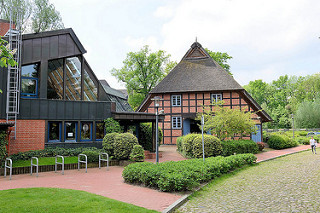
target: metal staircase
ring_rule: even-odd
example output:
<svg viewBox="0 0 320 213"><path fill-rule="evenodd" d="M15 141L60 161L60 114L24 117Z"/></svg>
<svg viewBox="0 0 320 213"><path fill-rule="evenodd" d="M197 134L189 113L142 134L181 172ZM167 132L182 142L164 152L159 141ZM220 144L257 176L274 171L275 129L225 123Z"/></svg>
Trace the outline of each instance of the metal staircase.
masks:
<svg viewBox="0 0 320 213"><path fill-rule="evenodd" d="M21 60L21 53L22 37L20 27L21 19L21 15L17 15L17 23L14 23L12 16L12 12L11 11L10 22L10 26L8 31L5 36L7 35L11 50L15 50L14 59L17 63L15 66L8 65L7 89L6 114L6 121L9 122L14 123L14 127L12 131L14 132L14 140L16 137L16 126L17 116L19 113L20 90L20 82Z"/></svg>

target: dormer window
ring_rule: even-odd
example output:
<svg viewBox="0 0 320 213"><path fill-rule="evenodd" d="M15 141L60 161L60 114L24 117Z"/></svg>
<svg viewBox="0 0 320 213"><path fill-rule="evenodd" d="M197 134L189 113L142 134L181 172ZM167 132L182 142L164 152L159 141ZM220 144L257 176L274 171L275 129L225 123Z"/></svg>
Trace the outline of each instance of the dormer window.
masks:
<svg viewBox="0 0 320 213"><path fill-rule="evenodd" d="M172 95L171 98L171 105L174 106L181 106L181 95Z"/></svg>

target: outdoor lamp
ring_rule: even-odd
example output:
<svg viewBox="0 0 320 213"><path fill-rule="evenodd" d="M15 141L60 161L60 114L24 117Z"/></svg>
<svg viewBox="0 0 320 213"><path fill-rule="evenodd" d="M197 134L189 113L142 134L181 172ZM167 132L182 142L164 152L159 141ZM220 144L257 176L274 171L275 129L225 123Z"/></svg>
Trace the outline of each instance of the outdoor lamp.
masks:
<svg viewBox="0 0 320 213"><path fill-rule="evenodd" d="M156 114L155 112L156 118L156 163L159 163L158 145L158 118L159 112L158 114L158 109L160 105L160 101L164 100L162 99L158 96L156 96L152 99L150 100L154 101L154 105L156 109Z"/></svg>

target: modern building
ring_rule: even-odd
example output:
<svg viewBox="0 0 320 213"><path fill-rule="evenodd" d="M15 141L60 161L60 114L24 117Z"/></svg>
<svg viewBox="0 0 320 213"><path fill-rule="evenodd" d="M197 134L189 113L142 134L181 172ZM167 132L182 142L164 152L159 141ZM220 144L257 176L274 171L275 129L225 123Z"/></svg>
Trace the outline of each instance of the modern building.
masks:
<svg viewBox="0 0 320 213"><path fill-rule="evenodd" d="M223 100L223 106L226 107L241 109L241 110L254 112L252 119L256 121L258 130L258 134L253 134L249 137L257 142L262 141L261 123L273 120L271 118L247 92L244 88L239 85L233 77L216 62L214 61L201 45L201 44L195 41L179 63L150 93L138 109L139 112L145 112L154 113L154 104L152 99L158 95L162 100L159 108L164 110L165 117L160 126L163 131L163 144L175 144L177 137L194 132L200 132L198 123L195 119L198 113L202 113L203 107L213 107L212 104Z"/></svg>

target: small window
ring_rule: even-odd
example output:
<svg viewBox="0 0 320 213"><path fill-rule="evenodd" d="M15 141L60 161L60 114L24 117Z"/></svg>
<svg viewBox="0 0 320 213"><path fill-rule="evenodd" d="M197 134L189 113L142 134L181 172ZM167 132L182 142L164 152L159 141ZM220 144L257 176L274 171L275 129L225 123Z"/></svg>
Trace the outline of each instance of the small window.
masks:
<svg viewBox="0 0 320 213"><path fill-rule="evenodd" d="M220 102L218 101L222 101L222 94L211 94L211 102L214 104Z"/></svg>
<svg viewBox="0 0 320 213"><path fill-rule="evenodd" d="M92 141L92 123L90 122L81 122L81 141Z"/></svg>
<svg viewBox="0 0 320 213"><path fill-rule="evenodd" d="M60 142L61 140L61 122L56 122L52 121L54 122L48 122L48 141L51 142Z"/></svg>
<svg viewBox="0 0 320 213"><path fill-rule="evenodd" d="M181 95L172 95L171 98L172 106L181 106Z"/></svg>
<svg viewBox="0 0 320 213"><path fill-rule="evenodd" d="M73 141L75 142L77 138L76 136L77 134L77 122L65 122L65 141Z"/></svg>
<svg viewBox="0 0 320 213"><path fill-rule="evenodd" d="M172 129L181 129L182 125L182 118L180 117L172 117Z"/></svg>
<svg viewBox="0 0 320 213"><path fill-rule="evenodd" d="M26 65L21 67L21 96L27 98L37 98L38 96L38 88L39 68L39 64L33 64L29 65Z"/></svg>
<svg viewBox="0 0 320 213"><path fill-rule="evenodd" d="M102 140L104 136L104 123L102 122L96 122L96 140Z"/></svg>

